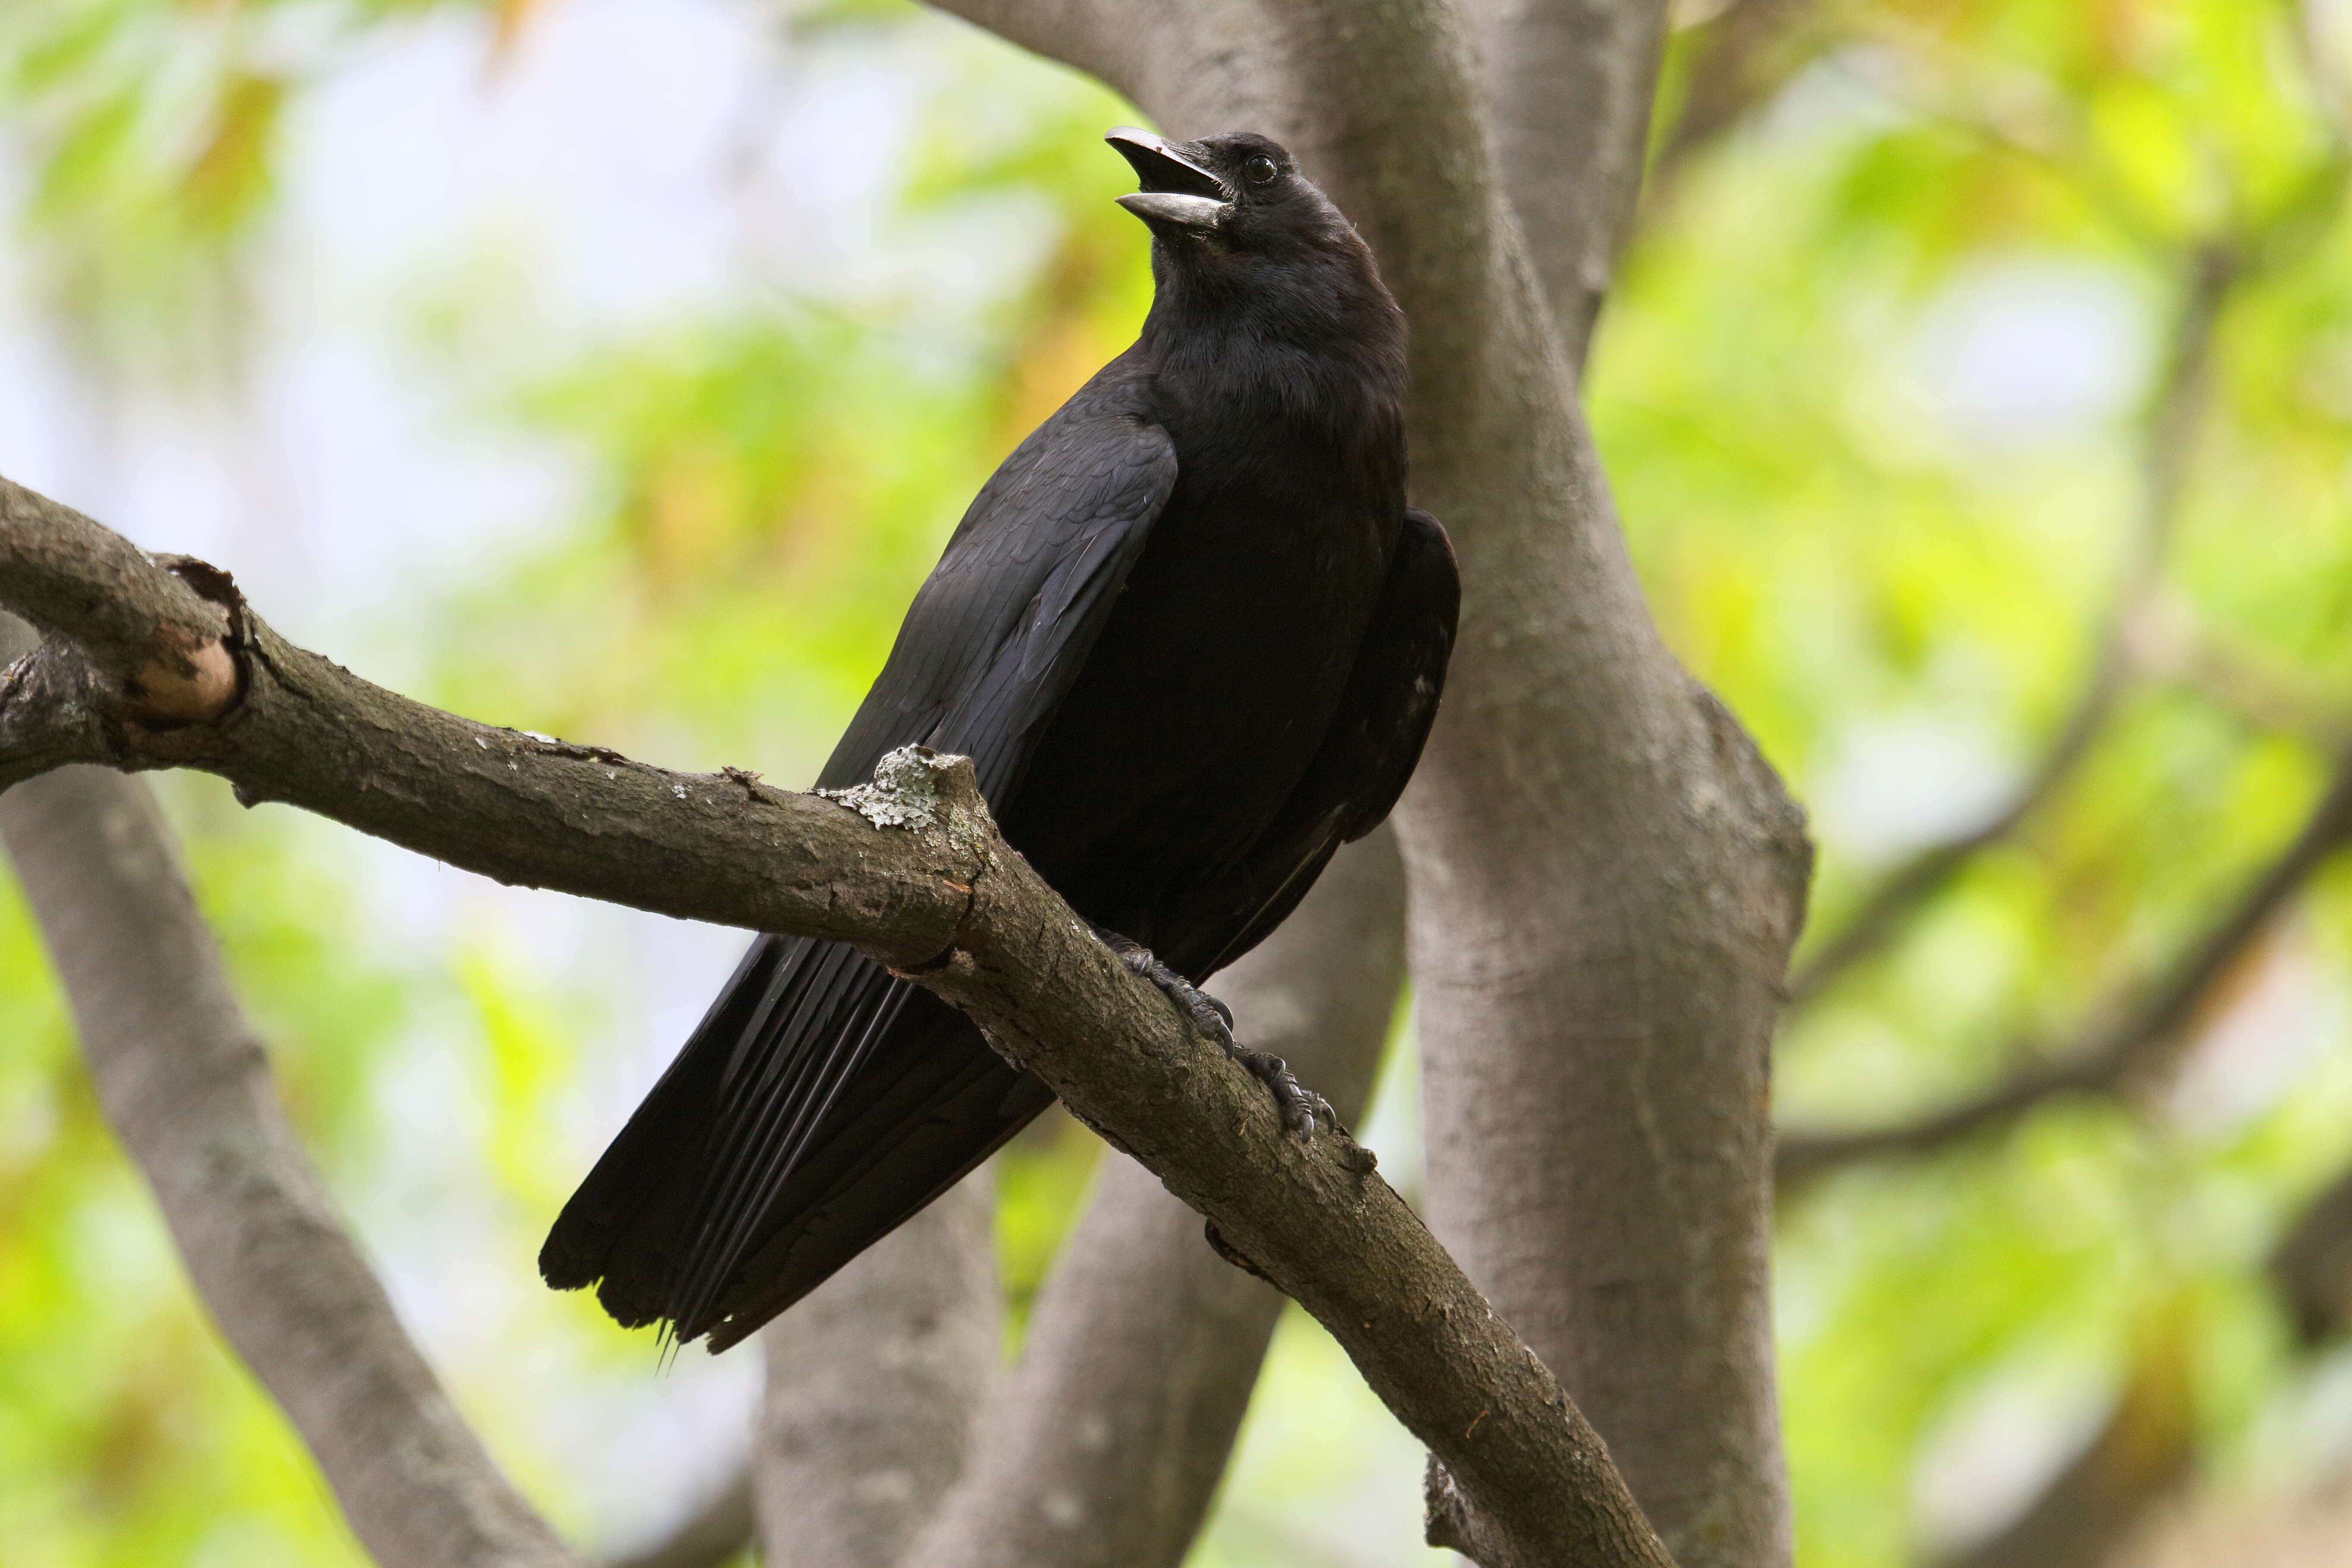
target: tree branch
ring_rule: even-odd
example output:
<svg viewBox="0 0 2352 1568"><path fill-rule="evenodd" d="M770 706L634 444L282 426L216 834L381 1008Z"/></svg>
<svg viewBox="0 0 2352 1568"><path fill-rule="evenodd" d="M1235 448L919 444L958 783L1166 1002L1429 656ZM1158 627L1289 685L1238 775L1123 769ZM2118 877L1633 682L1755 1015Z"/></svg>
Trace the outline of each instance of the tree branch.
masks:
<svg viewBox="0 0 2352 1568"><path fill-rule="evenodd" d="M0 553L0 604L5 604L47 634L69 639L120 679L114 692L133 717L163 722L215 719L235 698L234 672L219 644L227 626L223 611L174 576L148 570L145 559L130 542L34 493L0 480L0 537L9 543Z"/></svg>
<svg viewBox="0 0 2352 1568"><path fill-rule="evenodd" d="M1816 0L1735 0L1703 26L1693 44L1682 101L1674 121L1661 140L1651 173L1652 202L1666 201L1694 157L1722 139L1818 56L1826 38L1805 39L1802 24L1810 20Z"/></svg>
<svg viewBox="0 0 2352 1568"><path fill-rule="evenodd" d="M286 1121L263 1051L227 989L211 936L193 903L148 791L135 779L78 767L19 785L0 797L0 823L77 1018L93 1079L109 1119L151 1184L194 1283L223 1333L300 1431L362 1544L384 1568L564 1568L575 1561L495 1467L436 1383L336 1215L323 1183Z"/></svg>
<svg viewBox="0 0 2352 1568"><path fill-rule="evenodd" d="M2206 699L2259 729L2297 738L2318 750L2333 752L2352 744L2352 715L2315 673L2287 668L2216 631L2189 603L2177 595L2161 595L2148 604L2132 635L2134 662L2148 675Z"/></svg>
<svg viewBox="0 0 2352 1568"><path fill-rule="evenodd" d="M1184 137L1240 129L1255 130L1283 141L1297 153L1309 154L1313 144L1289 78L1276 17L1283 0L926 0L929 4L1044 57L1094 75L1143 107L1165 132Z"/></svg>
<svg viewBox="0 0 2352 1568"><path fill-rule="evenodd" d="M1775 1170L1784 1189L1858 1160L1929 1154L1974 1134L2008 1124L2050 1098L2063 1093L2116 1094L2157 1068L2174 1047L2201 1003L2311 876L2352 837L2352 752L2347 752L2314 811L2289 846L2251 882L2236 902L2198 939L2189 944L2116 1024L2088 1031L2076 1048L2053 1057L2020 1045L2011 1054L2041 1058L1992 1089L1922 1118L1886 1128L1843 1133L1782 1133Z"/></svg>
<svg viewBox="0 0 2352 1568"><path fill-rule="evenodd" d="M973 1447L975 1422L1002 1360L1003 1331L992 1230L992 1189L986 1174L975 1174L925 1208L761 1331L768 1376L752 1468L766 1560L795 1568L882 1568L898 1563L966 1468Z"/></svg>
<svg viewBox="0 0 2352 1568"><path fill-rule="evenodd" d="M887 963L919 963L950 947L971 902L968 884L986 862L985 831L919 833L916 855L874 857L872 825L842 804L763 786L750 773L670 773L606 751L478 723L401 698L280 638L247 608L225 573L184 561L166 570L134 552L121 564L124 582L152 595L179 577L201 582L229 629L196 654L231 660L239 695L216 721L152 727L126 683L133 672L74 642L54 639L0 674L0 785L58 765L48 697L60 686L83 693L87 705L74 732L85 742L70 758L130 770L188 765L228 778L245 805L281 801L508 883L544 887L716 923L861 942ZM47 520L0 530L0 582L11 581L16 560L37 553L41 533L105 533L99 524L35 498ZM0 479L0 504L26 493Z"/></svg>
<svg viewBox="0 0 2352 1568"><path fill-rule="evenodd" d="M1800 816L1735 720L1682 670L1657 635L1629 560L1558 332L1492 157L1475 55L1452 7L1433 0L1284 0L1261 52L1281 63L1285 111L1274 124L1370 242L1412 330L1409 426L1415 500L1444 519L1462 558L1465 632L1449 671L1447 702L1398 819L1412 889L1411 944L1424 1052L1431 1219L1496 1303L1592 1415L1643 1506L1685 1568L1769 1568L1790 1552L1769 1319L1769 1128L1764 1122L1768 1048L1810 863ZM1211 81L1218 62L1195 56L1180 63Z"/></svg>
<svg viewBox="0 0 2352 1568"><path fill-rule="evenodd" d="M1202 1221L1139 1165L1114 1152L1105 1162L1087 1211L1063 1247L1034 1310L1022 1360L984 1421L987 1439L904 1568L1174 1568L1184 1560L1223 1474L1283 1302L1276 1291L1220 1258L1204 1240ZM1367 1100L1403 974L1402 869L1386 830L1342 852L1297 911L1262 946L1218 978L1217 992L1234 1009L1240 1037L1284 1058L1352 1123Z"/></svg>
<svg viewBox="0 0 2352 1568"><path fill-rule="evenodd" d="M774 1509L779 1557L800 1567L835 1560L929 1568L1016 1563L1025 1568L1174 1568L1187 1555L1221 1478L1284 1299L1269 1287L1223 1261L1205 1242L1201 1219L1132 1161L1113 1152L1035 1306L1021 1362L982 1422L986 1438L911 1552L876 1549L858 1558L829 1549L828 1518L856 1507L901 1511L930 1489L892 1484L830 1442L820 1455L807 1439L822 1427L803 1418L798 1441L778 1431L777 1403L801 1399L788 1369L845 1362L864 1386L884 1385L884 1405L902 1381L941 1382L937 1356L876 1351L874 1324L891 1321L896 1269L874 1277L872 1313L844 1310L814 1336L791 1315L765 1333L771 1387L763 1458L782 1435L809 1506ZM1386 829L1342 852L1297 911L1261 947L1220 977L1217 988L1252 1047L1278 1054L1353 1121L1369 1092L1402 975L1402 873L1391 835ZM748 1474L625 1568L717 1568L749 1543L755 1525ZM963 1292L929 1317L964 1318L975 1291ZM908 1258L925 1257L935 1237L909 1238ZM862 1400L851 1412L853 1427L867 1426ZM911 1424L930 1429L936 1405ZM993 1343L972 1365L993 1364ZM995 1285L985 1279L992 1321Z"/></svg>
<svg viewBox="0 0 2352 1568"><path fill-rule="evenodd" d="M1812 1002L1852 968L1884 949L1982 850L2006 839L2068 782L2105 730L2125 686L2126 661L2120 642L2102 640L2089 676L2072 710L2029 776L2006 803L1978 826L1958 836L1916 852L1863 896L1856 912L1797 965L1789 984L1789 1007L1791 1013Z"/></svg>
<svg viewBox="0 0 2352 1568"><path fill-rule="evenodd" d="M672 775L605 752L488 728L395 697L272 635L220 574L202 574L206 596L225 609L241 696L218 721L152 731L116 706L100 708L96 730L117 767L196 766L230 779L246 800L283 799L501 880L545 886L686 918L855 942L970 1014L999 1051L1044 1077L1074 1112L1154 1171L1176 1195L1212 1219L1227 1245L1323 1321L1388 1406L1434 1452L1510 1543L1514 1554L1487 1567L1559 1561L1657 1564L1668 1561L1593 1433L1557 1384L1344 1134L1305 1144L1283 1134L1265 1091L1116 958L993 831L967 761L898 752L853 804L774 791L740 775ZM47 547L32 534L94 531L98 525L42 502L0 535L0 576ZM32 658L55 668L80 661L99 679L114 672L83 649L53 641ZM21 661L0 693L0 730L30 701ZM163 575L161 567L123 556L122 576ZM0 745L0 778L17 760Z"/></svg>
<svg viewBox="0 0 2352 1568"><path fill-rule="evenodd" d="M2163 1503L2181 1493L2195 1472L2197 1436L2189 1349L2178 1323L2165 1323L2141 1347L2108 1419L2080 1453L2055 1474L2017 1518L1976 1545L1940 1560L1937 1568L2100 1568L2116 1562L2117 1547Z"/></svg>

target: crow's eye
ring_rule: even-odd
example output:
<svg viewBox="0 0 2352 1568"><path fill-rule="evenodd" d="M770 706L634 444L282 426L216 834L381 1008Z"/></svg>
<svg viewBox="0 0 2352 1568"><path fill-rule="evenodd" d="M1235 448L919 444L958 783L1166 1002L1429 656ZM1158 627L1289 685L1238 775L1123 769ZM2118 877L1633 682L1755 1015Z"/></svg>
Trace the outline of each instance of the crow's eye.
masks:
<svg viewBox="0 0 2352 1568"><path fill-rule="evenodd" d="M1264 154L1256 154L1248 159L1244 166L1244 174L1250 184L1262 186L1273 181L1279 172L1274 160Z"/></svg>

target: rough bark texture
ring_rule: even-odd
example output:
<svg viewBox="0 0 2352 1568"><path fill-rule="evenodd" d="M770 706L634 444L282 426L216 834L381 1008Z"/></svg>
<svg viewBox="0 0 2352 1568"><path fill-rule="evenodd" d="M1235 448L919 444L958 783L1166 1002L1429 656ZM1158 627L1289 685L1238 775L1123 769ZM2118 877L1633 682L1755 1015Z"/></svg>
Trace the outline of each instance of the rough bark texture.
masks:
<svg viewBox="0 0 2352 1568"><path fill-rule="evenodd" d="M1565 362L1580 374L1639 198L1655 85L1667 26L1667 0L1476 0L1477 23L1494 112L1498 170L1552 312Z"/></svg>
<svg viewBox="0 0 2352 1568"><path fill-rule="evenodd" d="M1769 1327L1768 1050L1810 864L1800 817L1732 718L1675 664L1648 619L1559 348L1472 136L1406 132L1458 118L1471 95L1438 15L1388 6L1360 19L1349 47L1304 51L1324 101L1346 106L1336 144L1356 150L1355 205L1415 329L1415 497L1446 521L1463 552L1465 625L1440 724L1400 822L1413 888L1412 952L1424 1044L1431 1218L1491 1299L1593 1415L1652 1520L1685 1567L1784 1562L1790 1549Z"/></svg>
<svg viewBox="0 0 2352 1568"><path fill-rule="evenodd" d="M1003 1332L992 1236L992 1190L984 1172L970 1177L761 1331L768 1373L753 1472L764 1559L772 1568L872 1568L899 1563L910 1542L966 1466L979 1411L1001 1357Z"/></svg>
<svg viewBox="0 0 2352 1568"><path fill-rule="evenodd" d="M1218 1258L1204 1239L1202 1219L1133 1161L1113 1152L1033 1311L1023 1358L988 1415L986 1441L906 1568L1176 1568L1196 1535L1223 1471L1283 1302L1277 1291ZM1234 1010L1241 1038L1286 1058L1301 1080L1329 1097L1343 1121L1353 1122L1366 1102L1402 977L1402 869L1386 831L1343 852L1290 921L1213 987Z"/></svg>
<svg viewBox="0 0 2352 1568"><path fill-rule="evenodd" d="M231 630L221 643L236 664L238 700L214 722L147 723L97 647L56 638L0 673L0 788L72 760L131 770L187 765L226 776L247 805L275 800L316 811L375 836L509 883L560 888L611 901L723 923L866 942L887 962L919 963L950 945L983 855L980 845L932 836L916 858L872 855L872 823L844 805L763 786L751 773L680 774L635 763L609 751L478 723L399 697L278 637L246 608L224 574L187 565L225 605L194 601L197 612L226 607ZM14 524L0 532L0 595L14 591L16 562L68 552L37 549L49 530ZM124 583L150 591L179 581L135 552L120 564ZM47 514L54 531L73 536L105 530L58 507ZM78 691L84 703L61 732L53 692ZM201 634L204 623L163 621L159 635Z"/></svg>
<svg viewBox="0 0 2352 1568"><path fill-rule="evenodd" d="M1574 373L1632 175L1617 137L1637 136L1656 52L1655 5L1507 1L1543 47L1487 33L1506 126L1490 122L1471 28L1444 0L961 0L950 8L1119 85L1181 135L1247 125L1286 140L1370 239L1413 328L1415 498L1444 518L1463 552L1465 613L1445 717L1402 816L1427 1057L1433 1213L1503 1314L1595 1411L1650 1512L1687 1565L1783 1562L1788 1539L1765 1297L1769 1147L1764 1055L1807 871L1801 822L1733 721L1679 669L1648 621L1573 393ZM63 655L22 670L0 698L0 757L78 747L122 766L194 764L490 873L705 919L861 941L954 1000L1216 1222L1225 1242L1316 1310L1441 1462L1436 1525L1488 1563L1663 1560L1575 1410L1343 1140L1305 1149L1274 1137L1255 1088L1223 1071L994 844L965 782L948 773L903 834L872 835L848 814L734 780L696 780L416 710L283 644L247 617L229 639L247 686L228 722L158 731L101 682L67 737L8 728L84 668ZM1580 145L1601 172L1562 191L1543 176ZM1598 87L1552 93L1546 57ZM1590 106L1591 130L1530 121ZM1103 1024L1142 1049L1104 1052Z"/></svg>
<svg viewBox="0 0 2352 1568"><path fill-rule="evenodd" d="M17 786L0 797L0 825L71 1004L98 1092L111 1124L152 1185L192 1279L225 1336L279 1403L310 1447L360 1541L384 1568L559 1568L574 1561L490 1461L404 1333L285 1117L262 1049L226 987L212 937L194 907L146 785L114 773L77 766Z"/></svg>
<svg viewBox="0 0 2352 1568"><path fill-rule="evenodd" d="M234 693L216 644L226 626L226 614L173 575L142 570L146 559L128 542L30 491L0 480L0 532L11 545L0 557L0 599L41 628L70 637L101 667L120 672L119 689L134 709L169 718L215 717Z"/></svg>
<svg viewBox="0 0 2352 1568"><path fill-rule="evenodd" d="M102 759L121 767L191 764L228 776L247 798L284 798L500 880L531 882L692 919L856 942L971 1015L1000 1052L1038 1072L1075 1113L1154 1171L1176 1195L1213 1221L1225 1244L1323 1321L1389 1407L1430 1447L1510 1550L1490 1563L1664 1563L1668 1559L1594 1434L1540 1360L1520 1342L1344 1133L1305 1143L1282 1132L1268 1095L1104 946L993 830L967 760L899 752L841 804L764 789L743 775L701 778L664 773L603 751L496 731L394 697L270 635L214 573L208 588L228 611L241 697L219 720L152 731L103 706L95 710ZM9 773L8 724L39 717L20 660L0 688L0 779ZM35 668L90 667L89 691L103 693L115 674L70 644L53 641L29 658ZM97 526L53 507L37 522L0 531L0 555L28 554L27 528L75 531ZM126 558L124 574L161 569Z"/></svg>

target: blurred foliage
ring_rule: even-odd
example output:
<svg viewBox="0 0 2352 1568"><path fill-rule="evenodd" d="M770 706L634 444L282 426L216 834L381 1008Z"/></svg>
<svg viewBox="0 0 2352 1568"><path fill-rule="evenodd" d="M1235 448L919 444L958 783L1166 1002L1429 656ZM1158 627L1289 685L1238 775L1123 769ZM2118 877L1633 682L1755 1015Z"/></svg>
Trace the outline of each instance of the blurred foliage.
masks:
<svg viewBox="0 0 2352 1568"><path fill-rule="evenodd" d="M1645 583L1670 638L1744 717L1811 805L1823 851L1810 941L1835 931L1907 852L1990 817L2053 741L2121 620L2132 674L2085 758L2018 831L1981 853L1881 951L1790 1017L1780 1054L1783 1125L1885 1125L2015 1071L2020 1039L2062 1052L2192 942L2294 833L2336 764L2331 744L2351 717L2352 426L2336 384L2352 312L2340 33L2284 4L1877 0L1813 6L1790 23L1808 61L1742 125L1654 191L1601 339L1590 398ZM1886 1564L1952 1549L2003 1523L2100 1424L2160 1318L2212 1483L2306 1484L2352 1461L2258 1274L2265 1246L2352 1148L2345 1006L2352 881L2333 867L2203 1002L2178 1075L2122 1103L2060 1099L2016 1127L1909 1166L1854 1169L1789 1201L1779 1255L1785 1400L1804 1564ZM2190 292L2216 257L2236 269L2212 329L2210 378L2176 394L2187 427L2160 423L2167 380L2195 342ZM1667 97L1704 79L1705 27L1680 38ZM2134 561L2152 556L2154 581L2135 597Z"/></svg>
<svg viewBox="0 0 2352 1568"><path fill-rule="evenodd" d="M241 253L273 195L272 172L290 94L330 62L337 41L352 30L446 0L342 0L329 7L291 0L23 0L0 10L0 105L30 177L15 232L40 269L61 319L80 328L103 358L135 374L194 368L237 329Z"/></svg>
<svg viewBox="0 0 2352 1568"><path fill-rule="evenodd" d="M1587 395L1644 582L1674 646L1735 707L1811 808L1823 851L1811 942L1836 930L1906 854L1979 822L2029 773L2108 653L2129 667L2113 711L2057 792L1788 1025L1779 1098L1789 1125L1878 1125L1945 1102L2067 1044L2179 952L2297 829L2352 722L2352 239L2343 204L2352 34L2344 6L2238 0L1745 0L1675 35L1658 124L1675 156L1649 199L1605 319ZM817 71L841 49L902 55L924 92L876 246L950 262L988 240L998 266L945 307L900 271L828 291L754 284L629 329L504 353L519 314L455 233L415 350L483 425L566 457L583 482L547 546L404 618L450 707L702 767L737 762L795 784L812 773L887 649L900 609L987 468L1134 331L1150 286L1099 130L1131 114L1099 89L907 10L863 1L793 11L777 47ZM2166 1068L2126 1100L2056 1099L2007 1130L1914 1164L1849 1170L1789 1200L1779 1253L1784 1399L1806 1568L1885 1568L1957 1548L2022 1508L2117 1409L2193 1432L2205 1486L2295 1488L2352 1466L2342 1353L2297 1351L2259 1269L2265 1248L2352 1154L2352 874L2331 865L2216 987ZM199 783L173 789L200 884L306 1131L362 1217L394 1215L415 1191L457 1186L517 1279L449 1310L487 1322L451 1374L501 1458L568 1527L603 1517L520 1390L643 1379L650 1355L579 1298L544 1299L524 1275L537 1232L609 1127L575 1125L614 1000L495 927L460 926L427 961L389 955L343 840L267 816L243 818ZM19 1047L0 1063L0 1538L10 1563L349 1563L356 1554L286 1427L212 1338L91 1104L21 907L0 907L0 995ZM12 152L10 241L56 321L134 382L236 363L241 297L269 288L275 173L304 105L364 39L413 22L423 0L26 0L0 10L0 136ZM1412 1475L1328 1342L1293 1319L1204 1563L1413 1563ZM1000 1162L1000 1239L1016 1326L1077 1205L1096 1141L1056 1116ZM445 0L490 70L565 21L557 0ZM2194 290L2225 267L2206 378L2177 374L2197 337ZM1706 64L1741 37L1754 68Z"/></svg>

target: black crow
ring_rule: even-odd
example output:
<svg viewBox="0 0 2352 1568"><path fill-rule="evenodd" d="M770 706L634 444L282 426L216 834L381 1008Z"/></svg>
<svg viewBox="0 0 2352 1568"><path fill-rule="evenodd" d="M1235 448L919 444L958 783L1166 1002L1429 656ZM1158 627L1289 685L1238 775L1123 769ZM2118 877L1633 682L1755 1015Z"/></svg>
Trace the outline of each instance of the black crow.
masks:
<svg viewBox="0 0 2352 1568"><path fill-rule="evenodd" d="M1156 295L1140 336L1019 446L981 489L913 603L886 666L822 773L820 788L859 784L892 749L912 742L970 755L1003 835L1107 940L1270 1083L1286 1126L1310 1134L1318 1105L1271 1058L1241 1051L1196 984L1253 947L1295 908L1337 848L1383 820L1412 773L1437 706L1459 598L1454 560L1442 527L1404 504L1405 326L1363 241L1280 145L1249 133L1180 142L1125 129L1108 136L1141 179L1121 203L1150 228ZM961 1014L842 943L760 937L695 1034L560 1215L540 1258L551 1287L601 1285L600 1301L624 1325L666 1321L678 1340L732 1345L798 1300L965 1174L1052 1102L1047 1086L997 1057Z"/></svg>

